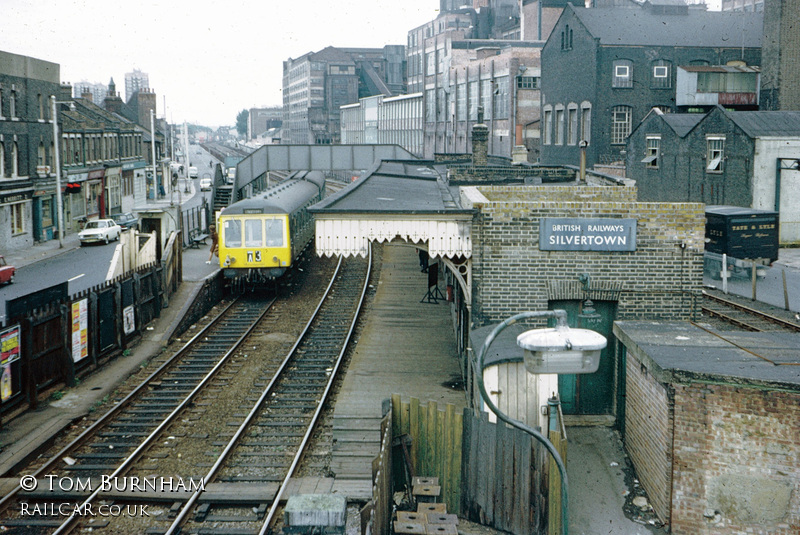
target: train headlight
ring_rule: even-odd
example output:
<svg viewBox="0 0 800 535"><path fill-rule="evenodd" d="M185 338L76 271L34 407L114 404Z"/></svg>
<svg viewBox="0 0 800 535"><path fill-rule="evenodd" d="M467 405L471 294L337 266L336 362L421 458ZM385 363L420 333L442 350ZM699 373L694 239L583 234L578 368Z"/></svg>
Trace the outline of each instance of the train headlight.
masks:
<svg viewBox="0 0 800 535"><path fill-rule="evenodd" d="M277 264L278 264L278 258L277 256L273 256L273 257L272 261Z"/></svg>

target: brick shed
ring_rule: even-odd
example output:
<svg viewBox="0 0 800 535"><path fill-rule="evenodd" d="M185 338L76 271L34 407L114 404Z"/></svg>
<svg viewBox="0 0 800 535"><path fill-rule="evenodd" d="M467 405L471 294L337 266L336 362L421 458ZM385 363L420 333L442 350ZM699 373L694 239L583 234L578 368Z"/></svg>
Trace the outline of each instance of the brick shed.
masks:
<svg viewBox="0 0 800 535"><path fill-rule="evenodd" d="M692 535L755 533L779 535L800 534L800 358L800 335L771 332L753 333L714 331L695 324L636 321L616 321L613 331L623 348L620 353L625 365L625 398L624 443L657 514L671 525L671 533Z"/></svg>

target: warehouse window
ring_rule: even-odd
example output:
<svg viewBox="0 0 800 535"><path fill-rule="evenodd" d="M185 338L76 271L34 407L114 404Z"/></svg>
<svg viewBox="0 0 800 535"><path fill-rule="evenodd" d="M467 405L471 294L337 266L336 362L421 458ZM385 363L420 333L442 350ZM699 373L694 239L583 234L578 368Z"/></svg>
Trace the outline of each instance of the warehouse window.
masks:
<svg viewBox="0 0 800 535"><path fill-rule="evenodd" d="M644 163L646 168L656 169L659 167L658 163L660 152L660 135L646 135L646 155L642 162Z"/></svg>
<svg viewBox="0 0 800 535"><path fill-rule="evenodd" d="M624 144L631 130L631 107L627 106L615 106L612 111L612 115L611 144Z"/></svg>
<svg viewBox="0 0 800 535"><path fill-rule="evenodd" d="M612 87L617 88L629 88L633 87L632 69L633 65L631 61L627 60L617 60L613 62L613 72Z"/></svg>
<svg viewBox="0 0 800 535"><path fill-rule="evenodd" d="M707 136L707 164L706 171L710 173L719 173L723 172L724 158L725 158L724 153L725 136Z"/></svg>

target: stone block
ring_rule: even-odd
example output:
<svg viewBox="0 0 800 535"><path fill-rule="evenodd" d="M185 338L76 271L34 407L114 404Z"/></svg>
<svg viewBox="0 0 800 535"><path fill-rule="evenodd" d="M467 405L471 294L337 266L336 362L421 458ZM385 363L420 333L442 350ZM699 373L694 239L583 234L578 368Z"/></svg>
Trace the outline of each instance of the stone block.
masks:
<svg viewBox="0 0 800 535"><path fill-rule="evenodd" d="M284 523L289 528L338 528L343 530L346 522L346 498L340 495L326 494L299 494L288 498L284 513ZM336 530L324 530L328 533ZM296 529L291 530L297 532Z"/></svg>

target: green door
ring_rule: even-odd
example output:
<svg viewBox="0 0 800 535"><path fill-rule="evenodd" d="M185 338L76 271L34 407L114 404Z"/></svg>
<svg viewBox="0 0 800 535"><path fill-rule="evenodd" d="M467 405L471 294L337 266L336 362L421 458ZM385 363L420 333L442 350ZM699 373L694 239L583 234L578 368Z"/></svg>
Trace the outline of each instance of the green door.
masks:
<svg viewBox="0 0 800 535"><path fill-rule="evenodd" d="M559 375L558 383L562 409L565 414L580 415L603 415L612 413L614 393L614 348L612 328L616 312L617 301L593 301L594 308L600 319L589 327L607 338L608 344L601 354L598 371L592 374L577 374ZM571 300L569 301L550 301L549 309L564 309L567 313L570 327L590 328L580 324L578 316L582 311L583 301Z"/></svg>

